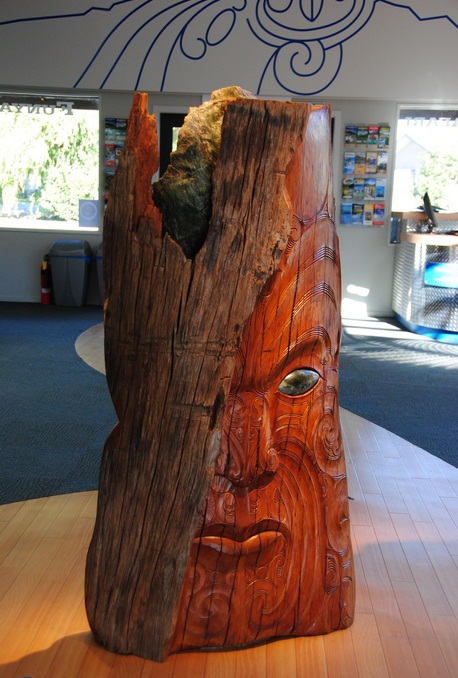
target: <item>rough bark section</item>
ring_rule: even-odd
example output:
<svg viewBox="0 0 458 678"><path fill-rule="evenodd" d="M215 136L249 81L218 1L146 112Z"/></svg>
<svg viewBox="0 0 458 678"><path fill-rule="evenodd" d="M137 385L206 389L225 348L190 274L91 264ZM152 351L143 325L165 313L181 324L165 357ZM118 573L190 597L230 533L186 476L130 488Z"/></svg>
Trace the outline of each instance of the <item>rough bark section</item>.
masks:
<svg viewBox="0 0 458 678"><path fill-rule="evenodd" d="M224 119L220 154L213 177L213 215L205 244L194 260L186 259L180 246L161 233L161 216L152 202L150 180L158 161L153 121L147 113L146 95L135 95L124 154L116 174L105 219L104 244L106 298L105 335L107 379L119 421L106 443L102 461L97 519L86 568L86 606L90 623L97 640L110 650L163 660L174 628L177 604L194 535L213 474L213 466L220 449L222 416L243 326L253 309L258 294L277 266L293 221L285 188L285 172L308 121L308 105L246 100L229 102Z"/></svg>
<svg viewBox="0 0 458 678"><path fill-rule="evenodd" d="M153 186L153 199L162 212L164 230L168 232L175 241L179 243L188 257L192 259L204 243L209 227L211 212L212 177L220 146L222 121L228 99L245 98L254 98L250 93L239 87L227 87L212 93L211 99L200 106L191 108L179 132L177 148L171 155L169 165L165 173Z"/></svg>

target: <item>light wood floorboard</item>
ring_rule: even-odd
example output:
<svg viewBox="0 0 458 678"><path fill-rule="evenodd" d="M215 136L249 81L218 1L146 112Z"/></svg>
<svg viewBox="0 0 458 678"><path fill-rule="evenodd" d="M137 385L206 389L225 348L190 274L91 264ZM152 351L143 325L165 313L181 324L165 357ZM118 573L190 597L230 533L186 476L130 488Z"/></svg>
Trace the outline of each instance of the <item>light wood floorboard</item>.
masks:
<svg viewBox="0 0 458 678"><path fill-rule="evenodd" d="M344 409L340 410L347 458L353 543L357 581L356 620L350 629L325 636L290 639L246 650L216 653L193 653L171 656L164 664L109 653L96 645L89 630L84 607L84 566L96 510L97 492L84 492L0 506L0 678L137 678L388 678L456 678L458 674L458 469ZM103 373L103 327L97 326L82 334L75 345L78 354Z"/></svg>

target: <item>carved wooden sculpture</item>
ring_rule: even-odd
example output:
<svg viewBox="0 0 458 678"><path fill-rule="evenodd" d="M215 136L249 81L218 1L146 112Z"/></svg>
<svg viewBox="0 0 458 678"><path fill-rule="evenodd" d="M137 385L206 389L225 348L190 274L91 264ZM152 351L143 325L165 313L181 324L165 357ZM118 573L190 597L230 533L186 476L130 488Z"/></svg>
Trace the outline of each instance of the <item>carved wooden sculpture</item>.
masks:
<svg viewBox="0 0 458 678"><path fill-rule="evenodd" d="M222 124L222 132L198 152L197 166L207 168L202 187L189 189L189 165L173 188L165 181L153 192L162 214L152 201L149 183L158 161L153 120L146 112L146 95L135 95L125 150L115 178L105 222L104 243L106 300L105 329L107 380L120 421L106 443L102 462L97 519L86 570L86 607L95 638L110 650L162 660L171 652L193 649L238 647L278 637L325 633L348 626L353 619L354 581L349 528L346 474L338 414L338 356L340 340L340 263L332 213L330 182L330 113L328 107L232 98L246 93L224 90L203 108L210 130ZM187 241L185 217L175 217L173 201L184 200L199 214L205 205L210 196L208 213ZM172 174L196 154L192 121L187 151L178 156ZM193 191L199 194L199 208L193 208Z"/></svg>

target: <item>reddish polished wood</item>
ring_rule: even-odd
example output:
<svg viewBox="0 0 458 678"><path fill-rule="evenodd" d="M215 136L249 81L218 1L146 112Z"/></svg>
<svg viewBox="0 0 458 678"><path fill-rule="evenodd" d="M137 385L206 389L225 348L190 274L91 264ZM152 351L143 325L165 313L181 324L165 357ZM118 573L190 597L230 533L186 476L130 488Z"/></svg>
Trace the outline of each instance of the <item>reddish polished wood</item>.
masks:
<svg viewBox="0 0 458 678"><path fill-rule="evenodd" d="M349 535L346 472L337 410L340 288L338 247L332 217L329 108L249 99L228 100L224 107L221 146L212 177L211 221L202 248L189 258L163 229L162 218L151 197L150 180L158 161L153 119L148 115L145 95L135 95L124 155L118 168L106 214L104 238L105 284L105 340L107 380L120 422L106 443L102 460L97 518L86 567L86 609L95 638L109 650L162 660L170 653L191 648L244 646L280 636L324 633L350 625L353 615L353 568ZM304 392L303 369L310 370L317 382ZM301 393L291 396L291 378Z"/></svg>
<svg viewBox="0 0 458 678"><path fill-rule="evenodd" d="M172 651L203 647L237 647L284 636L322 634L351 625L354 611L354 578L349 526L348 492L338 406L338 357L340 341L340 263L338 245L332 217L332 198L329 188L329 155L328 112L325 108L312 109L303 143L288 174L289 194L292 200L293 226L285 255L276 274L264 290L244 331L225 412L222 446L205 511L195 534L181 600L178 622L171 647ZM317 382L310 388L299 379L304 368L317 374ZM297 378L299 395L284 393L287 375Z"/></svg>

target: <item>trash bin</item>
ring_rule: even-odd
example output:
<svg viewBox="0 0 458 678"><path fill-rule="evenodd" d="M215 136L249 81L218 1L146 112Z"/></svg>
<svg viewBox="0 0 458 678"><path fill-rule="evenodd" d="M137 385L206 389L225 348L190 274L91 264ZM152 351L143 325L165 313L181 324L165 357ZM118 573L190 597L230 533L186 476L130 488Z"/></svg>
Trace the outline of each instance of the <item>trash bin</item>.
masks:
<svg viewBox="0 0 458 678"><path fill-rule="evenodd" d="M96 249L95 256L97 276L98 288L101 301L103 307L104 298L103 283L103 244L104 243L100 242Z"/></svg>
<svg viewBox="0 0 458 678"><path fill-rule="evenodd" d="M57 240L52 244L49 254L51 269L54 298L56 304L66 306L83 306L86 299L91 259L91 248L88 242L84 240Z"/></svg>

